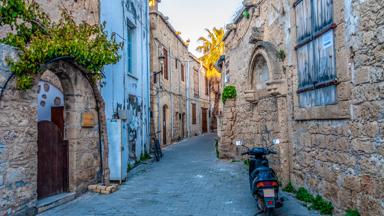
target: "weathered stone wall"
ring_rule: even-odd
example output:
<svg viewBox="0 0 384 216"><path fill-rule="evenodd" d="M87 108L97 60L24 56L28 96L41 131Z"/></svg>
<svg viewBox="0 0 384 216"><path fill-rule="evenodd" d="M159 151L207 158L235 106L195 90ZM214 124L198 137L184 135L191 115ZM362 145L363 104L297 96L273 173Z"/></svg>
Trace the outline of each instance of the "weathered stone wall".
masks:
<svg viewBox="0 0 384 216"><path fill-rule="evenodd" d="M162 131L161 136L163 136L163 108L165 105L167 107L166 118L166 137L167 143L163 143L163 137L161 139L162 145L170 144L183 138L197 134L201 134L201 124L199 118L201 115L201 107L208 107L208 105L202 103L208 103L208 98L204 94L204 84L205 71L196 60L188 51L188 47L184 43L180 36L178 36L172 26L160 12L156 11L151 11L150 15L151 23L151 103L152 113L151 128L155 131ZM159 57L162 53L163 47L168 51L168 79L165 79L163 74L157 75L157 83L154 83L154 78L153 73L161 70ZM200 95L197 99L193 95L193 78L194 69L200 70L200 75L199 80ZM192 113L191 108L193 102L197 104L197 125L192 125ZM184 66L184 81L181 80L181 70L183 64ZM182 126L183 113L185 116L184 126ZM162 87L158 92L157 89L158 83ZM157 91L159 94L159 102L158 104ZM160 119L161 124L158 124L158 119ZM183 132L182 127L184 127L184 135ZM181 113L181 120L179 115Z"/></svg>
<svg viewBox="0 0 384 216"><path fill-rule="evenodd" d="M66 0L62 1L52 0L35 0L39 4L43 11L47 13L52 20L52 21L57 22L61 18L62 10L66 10L73 17L75 21L79 23L84 22L91 24L99 24L99 0ZM7 36L5 35L12 30L6 26L0 26L0 38Z"/></svg>
<svg viewBox="0 0 384 216"><path fill-rule="evenodd" d="M16 88L16 83L14 78L9 79L8 85L4 86L6 78L1 80L1 87L5 86L4 93L0 101L0 215L15 214L15 213L24 214L28 212L34 213L37 201L37 166L38 162L37 153L37 137L38 133L37 124L37 104L38 78L35 79L34 86L31 90L21 91ZM98 181L100 172L99 134L97 125L92 128L81 128L81 114L84 112L91 112L95 117L95 121L98 122L97 118L96 103L91 86L87 79L83 76L80 69L70 63L59 62L48 65L48 70L52 71L59 79L63 88L65 100L65 126L64 139L68 141L69 145L69 192L80 193L86 190L87 186ZM9 56L8 53L14 52L10 47L1 45L0 50L3 56ZM1 57L0 66L1 74L9 70Z"/></svg>
<svg viewBox="0 0 384 216"><path fill-rule="evenodd" d="M315 194L319 193L335 205L335 215L343 215L344 211L350 208L357 208L362 215L384 215L384 189L381 185L384 181L383 120L383 98L382 93L384 77L383 59L384 47L383 29L384 21L382 14L384 1L369 0L365 1L333 1L334 6L336 71L339 83L337 87L337 104L312 108L300 108L296 91L298 87L296 45L295 13L292 0L286 1L260 1L259 9L252 13L250 19L241 19L236 25L236 30L231 31L226 38L226 60L223 70L224 75L228 73L229 83L236 86L238 91L236 102L229 101L221 107L223 113L219 121L220 149L221 156L225 158L238 157L238 150L233 144L234 140L241 138L249 144L259 143L260 130L265 124L272 129L272 137L281 139L279 159L272 157L273 167L281 172L290 171L280 176L288 179L296 185L305 187ZM254 51L259 49L253 44L248 44L252 33L252 27L263 27L253 34L257 39L269 42L278 50L284 50L286 58L278 60L281 64L281 76L278 80L286 80L287 96L275 97L271 94L265 98L265 94L259 91L250 92L247 86L252 78L249 68L253 67L251 59ZM279 83L276 88L281 88Z"/></svg>

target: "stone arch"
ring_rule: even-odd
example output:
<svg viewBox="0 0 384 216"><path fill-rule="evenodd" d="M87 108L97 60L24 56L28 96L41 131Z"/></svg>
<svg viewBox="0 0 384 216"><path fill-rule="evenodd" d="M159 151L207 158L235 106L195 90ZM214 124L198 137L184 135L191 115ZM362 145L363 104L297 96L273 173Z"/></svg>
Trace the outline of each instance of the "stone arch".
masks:
<svg viewBox="0 0 384 216"><path fill-rule="evenodd" d="M249 63L248 72L248 77L250 78L248 82L250 88L255 90L256 85L257 81L257 74L255 74L255 68L259 66L264 61L265 65L268 69L268 75L269 81L279 80L283 78L283 72L282 66L280 62L277 57L278 51L272 43L264 41L260 41L255 44Z"/></svg>
<svg viewBox="0 0 384 216"><path fill-rule="evenodd" d="M87 186L99 182L104 174L104 183L108 184L109 173L107 160L108 148L106 140L104 104L95 84L87 76L86 71L70 59L49 62L42 71L51 70L59 79L64 92L65 122L64 139L68 142L69 150L69 192L81 193L87 190ZM3 89L3 95L0 99L0 176L7 187L0 187L0 194L6 194L12 198L7 200L0 198L6 209L0 209L0 214L5 210L15 212L28 210L35 211L37 196L37 114L37 100L38 84L42 73L37 76L31 89L24 91L17 89L15 76L10 77ZM91 113L94 118L94 125L82 125L82 118L84 113ZM22 197L17 197L13 191L17 190L26 192ZM101 138L104 143L103 161L101 164Z"/></svg>

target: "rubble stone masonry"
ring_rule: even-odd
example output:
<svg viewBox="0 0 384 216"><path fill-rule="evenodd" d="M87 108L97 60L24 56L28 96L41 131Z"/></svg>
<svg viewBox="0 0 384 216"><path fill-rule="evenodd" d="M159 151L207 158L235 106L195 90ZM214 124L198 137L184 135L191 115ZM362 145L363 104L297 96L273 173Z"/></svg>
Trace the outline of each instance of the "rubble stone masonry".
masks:
<svg viewBox="0 0 384 216"><path fill-rule="evenodd" d="M239 158L240 149L234 145L235 140L242 139L249 145L264 145L277 138L282 142L278 145L279 155L271 157L273 167L278 173L283 183L290 181L297 187L303 186L315 194L319 194L334 203L336 215L343 215L347 209L357 208L362 215L384 215L384 144L383 140L384 118L384 0L359 0L333 1L334 37L337 81L336 104L330 105L304 108L299 106L297 90L298 86L296 25L295 0L276 0L266 1L251 1L255 6L250 10L251 18L240 17L230 26L225 39L226 45L226 58L223 69L223 84L236 86L238 93L237 98L222 104L222 114L218 124L220 140L219 149L221 158ZM260 74L267 67L269 78L264 87L260 81Z"/></svg>

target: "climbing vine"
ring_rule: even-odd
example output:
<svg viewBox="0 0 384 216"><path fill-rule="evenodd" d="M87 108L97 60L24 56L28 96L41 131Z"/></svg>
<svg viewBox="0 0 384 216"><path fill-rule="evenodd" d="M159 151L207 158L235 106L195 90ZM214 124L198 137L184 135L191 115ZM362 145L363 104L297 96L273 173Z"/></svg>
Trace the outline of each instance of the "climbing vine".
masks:
<svg viewBox="0 0 384 216"><path fill-rule="evenodd" d="M43 12L37 3L33 0L0 0L0 26L12 29L5 38L0 39L0 43L8 44L17 48L20 52L18 61L8 59L10 66L10 70L14 73L17 78L17 83L19 88L24 90L32 87L34 75L38 74L42 65L54 59L62 57L67 57L71 58L78 64L86 68L95 80L102 78L102 69L105 65L117 63L120 58L118 51L122 46L121 42L117 44L114 33L109 39L104 32L104 25L92 25L84 22L80 24L76 23L71 15L63 9L61 18L56 22L51 21L47 14Z"/></svg>

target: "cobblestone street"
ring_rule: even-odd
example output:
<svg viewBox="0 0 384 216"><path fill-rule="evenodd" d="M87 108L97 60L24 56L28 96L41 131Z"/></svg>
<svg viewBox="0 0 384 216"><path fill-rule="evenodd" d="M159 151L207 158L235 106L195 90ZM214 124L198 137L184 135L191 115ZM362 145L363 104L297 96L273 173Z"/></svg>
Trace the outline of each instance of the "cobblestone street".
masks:
<svg viewBox="0 0 384 216"><path fill-rule="evenodd" d="M118 191L110 195L103 195L88 193L71 202L46 212L40 215L49 216L99 215L158 216L217 216L235 215L242 216L253 216L257 212L256 205L249 192L248 176L243 164L220 161L216 159L214 144L215 140L215 135L207 135L199 137L195 137L164 149L165 156L161 162L144 164L133 170L127 182L121 186ZM293 215L317 215L309 212L288 195L284 195L286 206L276 211L276 215L286 216Z"/></svg>

